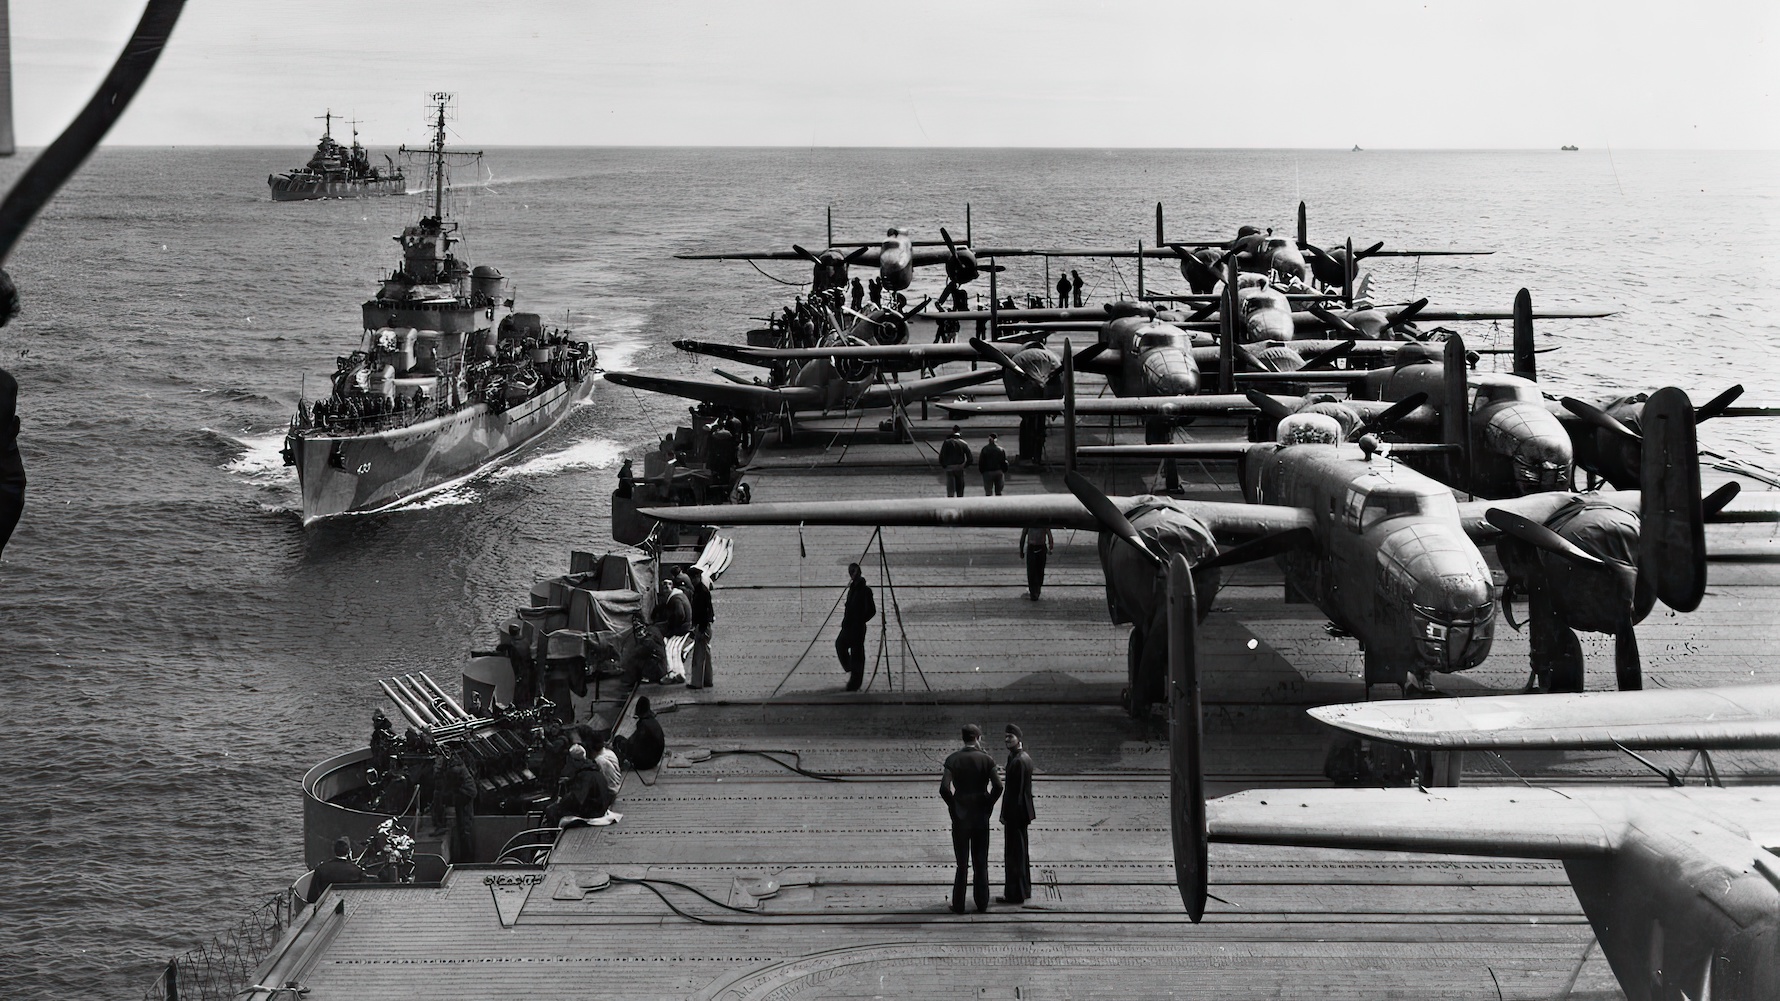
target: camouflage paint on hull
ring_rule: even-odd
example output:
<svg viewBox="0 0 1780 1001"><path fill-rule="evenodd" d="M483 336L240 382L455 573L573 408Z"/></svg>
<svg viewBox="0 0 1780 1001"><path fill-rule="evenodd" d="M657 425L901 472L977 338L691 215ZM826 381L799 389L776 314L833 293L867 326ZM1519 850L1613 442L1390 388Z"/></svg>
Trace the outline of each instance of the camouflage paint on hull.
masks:
<svg viewBox="0 0 1780 1001"><path fill-rule="evenodd" d="M480 403L407 427L371 434L347 436L310 435L288 439L301 485L304 524L342 514L381 510L467 478L547 432L590 395L597 377L591 372L578 381L561 382L528 401L496 414Z"/></svg>
<svg viewBox="0 0 1780 1001"><path fill-rule="evenodd" d="M281 201L400 195L406 194L406 180L397 178L376 180L319 180L308 178L293 179L286 175L271 175L268 180L272 200Z"/></svg>

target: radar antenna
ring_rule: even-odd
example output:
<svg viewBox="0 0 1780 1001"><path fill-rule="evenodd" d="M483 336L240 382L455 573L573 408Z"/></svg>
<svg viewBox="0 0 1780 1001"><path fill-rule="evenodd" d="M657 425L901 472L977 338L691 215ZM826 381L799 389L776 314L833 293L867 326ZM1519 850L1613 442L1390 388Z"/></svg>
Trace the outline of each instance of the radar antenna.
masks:
<svg viewBox="0 0 1780 1001"><path fill-rule="evenodd" d="M478 158L484 154L480 151L449 151L445 148L448 113L455 96L449 92L432 92L427 101L434 108L429 124L435 129L432 144L426 149L411 148L405 145L398 150L404 154L416 154L425 153L429 158L429 168L434 190L433 218L443 220L443 192L445 187L447 156L458 156Z"/></svg>

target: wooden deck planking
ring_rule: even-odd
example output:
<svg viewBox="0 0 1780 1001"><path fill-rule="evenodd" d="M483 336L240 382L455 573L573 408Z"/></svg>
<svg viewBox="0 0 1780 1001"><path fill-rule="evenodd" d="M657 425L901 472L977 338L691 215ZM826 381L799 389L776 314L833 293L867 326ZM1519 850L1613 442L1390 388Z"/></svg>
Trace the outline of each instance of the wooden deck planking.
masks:
<svg viewBox="0 0 1780 1001"><path fill-rule="evenodd" d="M522 998L1095 998L1552 999L1607 1001L1621 997L1558 863L1214 845L1211 911L1204 925L1187 924L1171 879L1166 745L1121 713L1127 629L1109 623L1093 533L1059 531L1041 602L1028 602L1016 531L886 529L882 537L903 628L931 691L898 652L896 621L864 528L737 529L735 563L717 587L716 687L652 690L674 751L755 749L794 752L802 769L859 780L837 783L805 778L759 756L730 754L660 770L652 787L628 776L617 827L570 831L511 929L501 927L482 871L456 871L443 889L348 893L343 929L304 980L312 999L435 996ZM1301 711L1307 706L1362 697L1355 642L1327 634L1313 606L1282 604L1279 571L1269 562L1230 572L1203 631L1208 776L1214 795L1252 786L1319 784L1329 737ZM963 721L982 723L992 739L1008 720L1021 722L1040 770L1033 844L1036 905L954 917L943 908L953 863L936 777ZM1706 603L1686 617L1660 610L1638 628L1650 686L1682 686L1778 679L1772 651L1780 637L1780 591L1763 563L1713 562ZM756 502L944 494L929 454L832 422L810 422L798 448L763 450L748 474ZM824 625L853 559L863 563L889 631L890 670L865 695L844 694L832 647L839 614ZM1620 754L1527 753L1465 760L1467 782L1660 781ZM686 883L727 901L737 880L786 872L788 885L757 914L734 914L660 883L680 908L720 924L693 924L642 887L621 885L578 899L574 881L597 872ZM1517 691L1526 679L1526 639L1500 623L1489 663L1440 683L1457 694ZM1181 466L1200 496L1236 499L1228 466ZM1727 777L1773 779L1780 758L1753 753L1715 758ZM1727 548L1773 546L1772 526L1713 526L1708 537ZM1610 642L1585 636L1592 688L1612 685ZM1149 470L1089 468L1110 489L1139 490ZM1010 476L1009 493L1062 489L1056 470ZM1012 422L960 421L976 446L990 427L1013 439ZM943 417L917 429L930 444L951 426ZM999 876L999 832L990 868ZM1657 757L1679 768L1686 754Z"/></svg>

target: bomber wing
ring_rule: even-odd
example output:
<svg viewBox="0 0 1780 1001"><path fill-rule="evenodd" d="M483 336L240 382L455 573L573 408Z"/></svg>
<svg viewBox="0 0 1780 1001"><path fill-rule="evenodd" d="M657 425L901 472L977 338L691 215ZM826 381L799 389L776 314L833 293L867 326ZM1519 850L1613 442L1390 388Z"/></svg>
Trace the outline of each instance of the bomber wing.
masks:
<svg viewBox="0 0 1780 1001"><path fill-rule="evenodd" d="M893 499L767 503L646 508L641 513L658 520L681 523L727 525L799 525L925 527L991 527L1020 528L1036 525L1095 531L1101 527L1092 514L1071 494L1033 494L986 497ZM1200 519L1213 534L1224 539L1248 539L1313 525L1310 513L1299 508L1226 502L1178 501L1146 496L1111 498L1123 513L1156 502L1172 505Z"/></svg>
<svg viewBox="0 0 1780 1001"><path fill-rule="evenodd" d="M805 256L793 250L763 250L759 251L732 251L701 253L686 253L673 255L676 259L689 260L808 260Z"/></svg>
<svg viewBox="0 0 1780 1001"><path fill-rule="evenodd" d="M864 408L888 406L892 401L912 402L959 390L1001 378L1001 370L997 368L986 368L975 372L970 371L921 379L892 382L880 381L860 395L855 405Z"/></svg>
<svg viewBox="0 0 1780 1001"><path fill-rule="evenodd" d="M1467 321L1510 321L1514 319L1514 311L1499 309L1481 309L1429 306L1414 312L1413 319L1418 322L1429 321L1460 322ZM1587 319L1608 317L1616 314L1616 310L1574 308L1576 309L1540 310L1532 312L1532 319ZM1294 330L1330 330L1330 324L1310 311L1294 311L1293 316ZM1391 304L1370 307L1393 320L1411 304Z"/></svg>
<svg viewBox="0 0 1780 1001"><path fill-rule="evenodd" d="M1273 789L1249 790L1207 802L1209 838L1217 842L1550 859L1589 858L1607 856L1623 843L1631 829L1629 817L1633 800L1643 793L1684 794L1683 790L1546 789L1518 787L1489 788Z"/></svg>
<svg viewBox="0 0 1780 1001"><path fill-rule="evenodd" d="M1503 696L1330 705L1309 710L1312 716L1329 725L1366 737L1415 748L1435 750L1506 749L1612 749L1618 747L1657 749L1780 749L1780 684L1699 688Z"/></svg>
<svg viewBox="0 0 1780 1001"><path fill-rule="evenodd" d="M682 397L733 409L759 413L776 413L782 410L819 409L823 403L815 390L801 387L777 388L652 375L623 371L609 371L603 374L607 380L623 386Z"/></svg>
<svg viewBox="0 0 1780 1001"><path fill-rule="evenodd" d="M1244 395L1175 396L1078 398L1075 403L1076 414L1084 415L1191 416L1253 413L1258 409ZM955 417L998 414L1035 415L1061 415L1064 411L1064 400L1032 400L1031 401L951 402L938 404L941 409ZM1294 398L1280 397L1281 402L1289 406Z"/></svg>
<svg viewBox="0 0 1780 1001"><path fill-rule="evenodd" d="M675 346L685 350L728 358L732 360L765 365L780 361L804 361L818 359L841 359L865 361L897 361L910 363L911 367L929 366L951 361L974 361L980 358L968 343L872 345L852 345L804 348L759 348L750 346L689 340L674 341ZM1017 350L1047 336L1042 332L1007 338L991 343L1008 345Z"/></svg>

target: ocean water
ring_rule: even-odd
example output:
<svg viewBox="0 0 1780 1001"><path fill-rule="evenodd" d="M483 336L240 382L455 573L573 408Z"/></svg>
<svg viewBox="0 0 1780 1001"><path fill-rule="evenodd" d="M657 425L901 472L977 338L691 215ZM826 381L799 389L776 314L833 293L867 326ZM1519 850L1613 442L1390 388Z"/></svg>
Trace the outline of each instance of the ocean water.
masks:
<svg viewBox="0 0 1780 1001"><path fill-rule="evenodd" d="M305 385L319 386L357 339L359 304L398 257L390 237L422 210L420 197L272 204L262 176L302 162L304 149L105 149L53 203L9 263L26 312L0 334L0 363L18 377L30 491L26 516L0 564L0 753L7 787L0 814L0 997L135 996L168 958L218 932L300 872L300 776L311 763L364 740L379 676L426 668L443 681L535 579L561 571L571 548L604 548L614 467L684 415L683 404L606 385L561 428L492 474L396 511L301 529L294 480L277 456L283 427ZM517 284L521 306L593 333L606 365L699 374L707 365L668 346L674 337L735 338L794 291L742 263L675 262L674 251L820 245L829 204L839 238L872 239L888 224L962 235L968 202L978 243L1148 242L1160 199L1173 237L1224 236L1246 221L1288 232L1298 200L1309 202L1312 242L1496 248L1495 256L1378 262L1373 286L1378 298L1506 308L1523 284L1538 305L1603 304L1623 310L1610 320L1541 323L1561 352L1540 358L1550 387L1587 397L1677 383L1702 399L1741 381L1751 402L1780 405L1780 157L1772 153L689 149L500 149L458 176L451 198L471 263L495 263ZM1716 421L1701 430L1706 443L1780 467L1772 421ZM1130 263L1074 262L1097 297L1134 286ZM1040 291L1042 264L1014 262L1003 288ZM1507 328L1469 326L1470 343L1507 345ZM807 281L807 268L790 262L762 266L783 281ZM1150 288L1184 287L1177 273L1149 266ZM0 165L8 183L25 160Z"/></svg>

